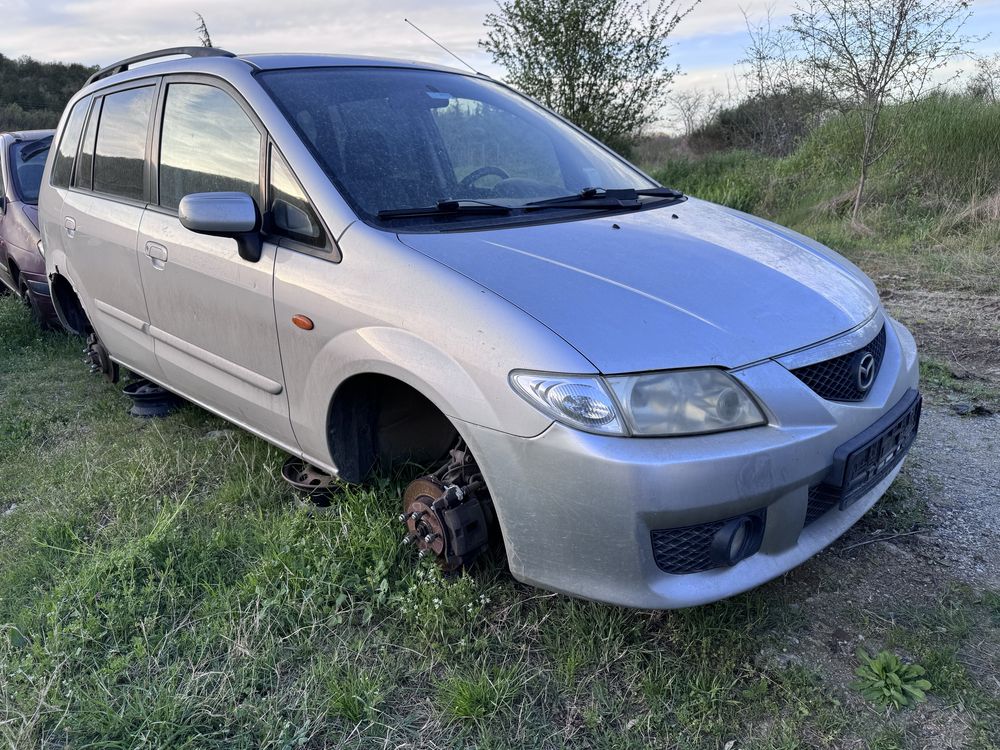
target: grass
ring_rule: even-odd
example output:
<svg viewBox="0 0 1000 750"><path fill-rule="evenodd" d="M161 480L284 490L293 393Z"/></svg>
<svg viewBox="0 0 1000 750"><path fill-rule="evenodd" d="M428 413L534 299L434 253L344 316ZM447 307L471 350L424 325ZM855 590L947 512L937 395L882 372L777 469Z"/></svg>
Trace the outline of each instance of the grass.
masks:
<svg viewBox="0 0 1000 750"><path fill-rule="evenodd" d="M969 97L939 95L891 108L886 113L886 132L893 134L893 150L873 168L860 228L853 226L848 215L856 184L856 155L859 129L849 116L835 116L810 134L795 153L783 159L742 152L715 153L700 158L678 157L655 171L655 176L662 182L699 197L767 217L810 236L846 254L874 275L905 276L909 284L930 288L958 288L990 293L1000 292L1000 138L1000 106Z"/></svg>
<svg viewBox="0 0 1000 750"><path fill-rule="evenodd" d="M920 364L920 378L923 390L946 401L971 405L980 404L992 409L1000 409L1000 383L984 379L957 375L948 364L933 358L923 358Z"/></svg>
<svg viewBox="0 0 1000 750"><path fill-rule="evenodd" d="M0 746L15 748L294 748L399 746L505 748L721 748L865 747L912 747L923 721L914 711L890 718L871 710L848 687L854 656L789 663L777 657L790 642L807 643L831 615L810 597L810 565L758 590L714 605L676 612L631 611L553 595L514 583L501 560L485 560L469 575L447 576L401 549L397 524L399 485L391 477L343 493L329 514L309 515L279 478L280 452L192 406L160 421L130 418L119 389L84 373L78 340L35 330L13 299L0 298ZM866 620L853 604L835 617L857 622L867 640L905 651L925 663L941 693L930 698L939 711L959 711L979 748L995 747L998 709L990 696L991 670L963 666L970 657L983 665L1000 625L1000 597L992 591L953 598L900 620L893 603ZM902 527L920 521L906 494L898 503Z"/></svg>

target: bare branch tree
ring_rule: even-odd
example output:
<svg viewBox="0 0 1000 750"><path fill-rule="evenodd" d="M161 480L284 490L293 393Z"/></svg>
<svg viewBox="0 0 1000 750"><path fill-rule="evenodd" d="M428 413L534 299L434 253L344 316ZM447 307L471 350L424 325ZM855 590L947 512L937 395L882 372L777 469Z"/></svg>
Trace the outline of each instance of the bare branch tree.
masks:
<svg viewBox="0 0 1000 750"><path fill-rule="evenodd" d="M614 147L625 148L644 127L654 121L664 104L678 69L667 64L670 53L669 36L699 0L498 0L498 10L485 18L486 36L479 43L507 73L508 81Z"/></svg>
<svg viewBox="0 0 1000 750"><path fill-rule="evenodd" d="M940 75L949 62L966 51L973 39L960 33L971 14L968 0L808 0L796 6L790 26L804 47L804 65L826 91L847 109L857 113L862 131L862 144L859 159L859 178L852 211L853 222L858 221L870 168L888 151L892 141L882 131L882 114L888 104L920 96Z"/></svg>
<svg viewBox="0 0 1000 750"><path fill-rule="evenodd" d="M669 110L673 113L675 121L680 125L684 136L689 137L713 117L721 107L722 94L714 89L696 89L677 92L670 95L668 100Z"/></svg>
<svg viewBox="0 0 1000 750"><path fill-rule="evenodd" d="M199 23L196 29L199 39L201 45L205 47L212 47L213 45L211 37L204 18L200 12L194 12Z"/></svg>
<svg viewBox="0 0 1000 750"><path fill-rule="evenodd" d="M742 11L748 34L749 42L744 52L744 57L737 62L746 68L745 78L749 97L764 97L786 92L801 84L802 71L795 54L797 41L793 33L787 28L773 26L773 9L769 7L763 20L752 20L746 11Z"/></svg>
<svg viewBox="0 0 1000 750"><path fill-rule="evenodd" d="M996 54L990 57L981 58L977 61L976 70L967 84L966 89L970 95L992 103L1000 102L1000 54Z"/></svg>

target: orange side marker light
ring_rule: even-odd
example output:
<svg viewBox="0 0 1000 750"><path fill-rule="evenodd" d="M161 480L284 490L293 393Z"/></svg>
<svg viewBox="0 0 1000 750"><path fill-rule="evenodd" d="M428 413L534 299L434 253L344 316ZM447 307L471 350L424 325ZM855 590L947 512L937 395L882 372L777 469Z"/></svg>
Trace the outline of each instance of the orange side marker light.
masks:
<svg viewBox="0 0 1000 750"><path fill-rule="evenodd" d="M314 323L308 316L297 314L292 317L293 324L299 328L306 331L313 330L314 327Z"/></svg>

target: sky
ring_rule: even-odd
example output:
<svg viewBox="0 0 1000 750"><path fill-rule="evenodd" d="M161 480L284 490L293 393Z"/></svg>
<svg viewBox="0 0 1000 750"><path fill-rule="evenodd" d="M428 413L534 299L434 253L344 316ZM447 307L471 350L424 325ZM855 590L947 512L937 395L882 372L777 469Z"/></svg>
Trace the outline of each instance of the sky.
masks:
<svg viewBox="0 0 1000 750"><path fill-rule="evenodd" d="M195 11L203 14L215 45L239 53L268 52L315 52L377 55L456 65L456 61L403 22L407 17L477 69L502 79L502 73L478 47L484 16L496 7L493 0L324 0L0 0L0 18L3 24L0 52L9 57L28 55L37 59L103 65L152 49L197 44ZM672 61L684 71L675 84L675 90L714 88L726 92L733 79L734 65L740 58L748 40L743 10L752 18L761 19L770 11L777 24L789 15L795 0L703 0L675 31ZM974 17L971 32L990 36L976 46L984 54L1000 50L1000 0L979 0L973 3Z"/></svg>

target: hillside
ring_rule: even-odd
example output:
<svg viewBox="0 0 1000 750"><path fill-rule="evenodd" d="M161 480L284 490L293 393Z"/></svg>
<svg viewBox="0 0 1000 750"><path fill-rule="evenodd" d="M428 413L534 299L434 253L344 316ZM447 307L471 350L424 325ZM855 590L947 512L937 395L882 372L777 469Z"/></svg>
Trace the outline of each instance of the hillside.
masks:
<svg viewBox="0 0 1000 750"><path fill-rule="evenodd" d="M67 101L80 88L95 69L78 64L43 63L27 57L12 59L0 54L0 131L24 129L49 128L55 127Z"/></svg>
<svg viewBox="0 0 1000 750"><path fill-rule="evenodd" d="M654 170L656 179L696 196L770 218L811 236L845 253L873 275L905 276L906 287L964 290L989 294L1000 292L1000 104L988 103L970 96L934 96L888 110L886 131L896 133L892 150L873 170L863 214L863 227L852 227L848 214L856 183L856 144L861 135L846 116L835 116L812 132L790 157L777 158L737 151L665 160L666 166Z"/></svg>

